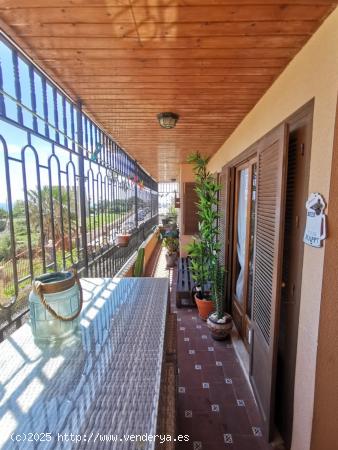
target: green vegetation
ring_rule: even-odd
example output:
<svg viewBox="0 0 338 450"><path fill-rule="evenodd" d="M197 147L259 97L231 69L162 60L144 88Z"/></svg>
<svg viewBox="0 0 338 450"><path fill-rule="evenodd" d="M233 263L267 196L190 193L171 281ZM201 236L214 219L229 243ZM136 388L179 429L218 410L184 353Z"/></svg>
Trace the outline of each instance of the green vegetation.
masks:
<svg viewBox="0 0 338 450"><path fill-rule="evenodd" d="M104 225L112 225L120 218L126 217L129 212L127 214L126 212L120 213L114 212L111 212L107 213L103 213L95 214L95 225L94 222L94 215L90 215L90 217L87 217L86 223L88 231L98 227L99 223L101 228L103 222Z"/></svg>
<svg viewBox="0 0 338 450"><path fill-rule="evenodd" d="M134 277L141 277L143 276L144 268L144 256L145 252L144 248L140 248L138 251L137 257L135 263L133 274Z"/></svg>
<svg viewBox="0 0 338 450"><path fill-rule="evenodd" d="M8 215L7 211L3 208L0 207L0 232L3 232L6 228L7 223Z"/></svg>
<svg viewBox="0 0 338 450"><path fill-rule="evenodd" d="M33 270L35 275L43 273L41 254L41 245L45 245L47 264L53 262L53 255L49 254L46 246L53 236L53 226L56 245L56 258L58 271L63 268L63 262L61 246L62 239L66 249L66 267L72 266L71 251L73 255L73 261L77 263L77 256L76 245L74 240L76 228L76 210L75 193L71 190L67 193L66 187L54 187L50 190L48 186L44 186L39 195L38 191L31 190L27 192L30 232L33 254ZM0 301L4 303L15 294L13 278L13 270L11 262L12 255L11 242L8 221L8 212L0 207ZM25 205L24 200L17 200L13 206L13 220L17 261L18 278L22 279L30 274L30 268L28 250L27 223ZM93 213L87 217L87 229L92 230L114 224L117 220L127 216L131 212L132 201L125 202L120 200L109 205L105 201L96 206L95 222ZM19 283L20 290L31 284L31 278ZM41 244L41 210L43 221L43 244ZM68 238L71 234L73 238L71 243Z"/></svg>
<svg viewBox="0 0 338 450"><path fill-rule="evenodd" d="M179 241L177 237L168 237L170 236L163 238L162 246L167 249L168 255L170 255L178 251L179 247Z"/></svg>
<svg viewBox="0 0 338 450"><path fill-rule="evenodd" d="M219 298L220 284L219 285L220 273L219 260L220 244L217 239L218 235L217 219L219 218L218 209L218 193L222 187L216 181L213 175L207 171L208 157L203 157L198 151L188 157L188 162L194 164L194 171L196 183L196 191L198 198L197 204L199 220L199 239L194 241L188 247L188 252L192 259L192 273L194 280L201 286L203 294L206 282L211 282L212 292L217 294L217 298ZM217 314L224 314L218 309ZM215 301L217 306L216 298L212 296Z"/></svg>
<svg viewBox="0 0 338 450"><path fill-rule="evenodd" d="M0 240L0 261L9 259L10 258L11 246L10 235L9 233L5 233L1 235Z"/></svg>

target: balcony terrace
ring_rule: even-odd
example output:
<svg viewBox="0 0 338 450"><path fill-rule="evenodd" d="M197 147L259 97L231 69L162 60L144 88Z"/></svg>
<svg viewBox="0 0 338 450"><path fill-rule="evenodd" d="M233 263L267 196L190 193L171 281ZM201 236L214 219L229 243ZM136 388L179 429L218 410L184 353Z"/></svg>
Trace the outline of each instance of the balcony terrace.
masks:
<svg viewBox="0 0 338 450"><path fill-rule="evenodd" d="M337 235L338 89L338 13L336 1L324 0L58 0L2 0L0 10L0 450L47 449L252 450L335 450L338 416L336 412L338 365L336 355L338 309L336 303ZM53 310L44 283L35 283L38 276L63 272L70 300ZM215 339L223 322L232 329L224 340ZM43 326L50 337L63 332L64 338L41 340ZM175 123L161 124L161 113L170 114ZM203 321L199 301L211 308Z"/></svg>

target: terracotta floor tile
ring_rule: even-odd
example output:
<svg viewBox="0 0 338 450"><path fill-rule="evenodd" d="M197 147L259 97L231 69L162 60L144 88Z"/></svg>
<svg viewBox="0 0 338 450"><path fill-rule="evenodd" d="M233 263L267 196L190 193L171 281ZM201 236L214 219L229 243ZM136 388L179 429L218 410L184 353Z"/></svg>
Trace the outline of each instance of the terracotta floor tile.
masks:
<svg viewBox="0 0 338 450"><path fill-rule="evenodd" d="M244 375L240 375L242 376L232 377L232 378L234 385L235 393L237 398L243 399L247 400L249 404L253 402L253 408L255 405L254 400L251 388L250 388Z"/></svg>
<svg viewBox="0 0 338 450"><path fill-rule="evenodd" d="M254 400L250 401L246 401L246 407L249 419L253 427L254 426L260 426L261 422L261 418L258 410L258 406L254 403Z"/></svg>
<svg viewBox="0 0 338 450"><path fill-rule="evenodd" d="M243 372L239 362L236 360L232 360L226 362L223 367L224 373L226 377L235 378L239 378L243 377Z"/></svg>
<svg viewBox="0 0 338 450"><path fill-rule="evenodd" d="M255 437L251 427L262 427L261 419L250 389L230 340L219 342L213 340L205 322L198 317L197 309L192 306L176 308L175 297L176 269L170 271L163 269L164 260L163 249L157 259L158 263L155 272L155 276L171 276L173 285L170 296L171 302L171 312L176 312L176 317L181 320L177 321L178 328L177 351L179 372L178 377L178 386L182 392L178 392L177 434L189 435L189 442L176 442L176 450L219 450L223 449L242 450L269 450L273 448L265 442L263 437ZM203 382L208 385L203 390ZM213 351L209 351L208 347L213 347ZM201 368L196 369L196 365Z"/></svg>
<svg viewBox="0 0 338 450"><path fill-rule="evenodd" d="M233 438L234 446L234 450L267 450L272 448L269 445L264 442L263 438L256 437L254 436L238 435L234 435Z"/></svg>
<svg viewBox="0 0 338 450"><path fill-rule="evenodd" d="M201 411L204 412L209 412L210 410L211 402L206 389L192 387L192 388L187 387L185 394L181 394L179 399L180 405L181 403L184 410L192 410L194 414Z"/></svg>
<svg viewBox="0 0 338 450"><path fill-rule="evenodd" d="M248 435L252 435L252 428L245 408L236 406L230 406L226 404L222 405L220 417L220 422L222 430L226 433Z"/></svg>
<svg viewBox="0 0 338 450"><path fill-rule="evenodd" d="M208 368L209 370L209 366L216 369L216 370L220 368L216 367L216 362L215 358L214 353L210 351L210 352L206 349L204 350L196 350L195 355L197 361L203 361L203 365L205 369ZM221 375L222 377L223 372L221 367L220 369Z"/></svg>
<svg viewBox="0 0 338 450"><path fill-rule="evenodd" d="M223 382L218 382L216 383L211 383L209 391L209 397L212 403L216 403L219 402L224 405L232 407L233 406L237 406L237 400L235 395L234 390L232 385L227 385Z"/></svg>
<svg viewBox="0 0 338 450"><path fill-rule="evenodd" d="M203 365L203 373L204 377L208 379L211 383L219 383L223 381L221 380L224 380L223 368L221 367L217 367L216 364L215 360L209 362L210 356ZM202 361L201 357L200 360Z"/></svg>
<svg viewBox="0 0 338 450"><path fill-rule="evenodd" d="M199 370L195 372L197 373L192 375L190 371L186 371L182 369L178 374L179 386L185 386L186 388L190 388L194 389L199 388L204 380L203 378L202 380L202 375Z"/></svg>

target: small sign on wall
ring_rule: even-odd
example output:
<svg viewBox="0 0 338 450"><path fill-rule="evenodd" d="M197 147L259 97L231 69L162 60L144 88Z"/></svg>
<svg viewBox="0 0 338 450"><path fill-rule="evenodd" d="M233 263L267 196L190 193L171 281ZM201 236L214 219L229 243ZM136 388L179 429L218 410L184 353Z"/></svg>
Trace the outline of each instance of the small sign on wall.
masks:
<svg viewBox="0 0 338 450"><path fill-rule="evenodd" d="M304 243L313 247L321 248L324 239L325 240L327 236L326 227L326 216L324 212L326 205L324 200L320 193L311 193L306 203L306 208L307 212L305 232L304 235Z"/></svg>

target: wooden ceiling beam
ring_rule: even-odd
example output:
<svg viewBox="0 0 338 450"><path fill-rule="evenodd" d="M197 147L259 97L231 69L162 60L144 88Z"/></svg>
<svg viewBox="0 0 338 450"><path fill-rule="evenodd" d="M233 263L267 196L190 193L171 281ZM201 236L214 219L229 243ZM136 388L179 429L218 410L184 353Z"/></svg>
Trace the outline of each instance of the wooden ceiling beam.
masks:
<svg viewBox="0 0 338 450"><path fill-rule="evenodd" d="M170 86L173 85L183 85L198 84L203 85L206 83L215 83L219 84L228 83L236 85L238 84L249 83L252 85L257 84L263 84L264 86L273 79L272 75L191 75L174 75L166 78L164 75L140 75L136 74L127 76L122 75L108 76L96 76L94 80L91 76L64 77L64 80L70 83L75 83L79 86L101 86L99 87L111 86L115 84L130 84L134 85L150 83L154 84Z"/></svg>
<svg viewBox="0 0 338 450"><path fill-rule="evenodd" d="M295 4L295 1L287 0L161 0L161 6L205 6L206 4L216 6L224 6L229 5L233 6L235 4L243 6L262 5L282 5ZM38 8L55 7L55 0L2 0L2 8L8 9L19 8ZM128 6L159 6L159 0L104 0L104 6L119 6L123 5ZM85 7L103 7L102 0L58 0L57 6L60 7L78 6ZM319 0L315 2L318 5L331 6L334 2L331 0ZM303 5L313 5L313 0L297 0L296 4Z"/></svg>
<svg viewBox="0 0 338 450"><path fill-rule="evenodd" d="M77 21L70 23L43 23L40 17L35 23L29 24L24 22L15 24L14 29L21 37L84 37L88 38L99 37L134 37L141 36L141 38L180 37L200 37L209 36L218 37L241 36L264 36L268 35L281 36L302 36L306 35L310 36L317 24L317 20L312 20L304 21L300 20L280 21L252 21L236 22L232 21L224 22L220 21L216 22L210 22L206 21L191 23L180 23L179 26L171 26L165 23L157 23L156 25L147 23L139 24L136 31L133 23L80 23Z"/></svg>
<svg viewBox="0 0 338 450"><path fill-rule="evenodd" d="M134 68L136 69L143 68L183 68L188 69L195 68L206 69L211 68L217 70L224 68L274 68L277 72L288 62L288 58L278 58L274 57L270 58L265 57L259 58L243 58L239 59L233 58L229 58L217 59L208 57L204 59L193 59L189 60L189 65L185 59L169 58L157 59L148 54L148 58L136 58L132 59L123 57L118 60L108 60L104 59L100 61L89 58L85 60L77 59L73 60L71 65L65 65L64 61L56 59L51 59L49 63L51 67L67 70L71 69L75 71L77 67L82 69L91 68L95 68L96 72L106 69L116 70L121 68L130 70ZM34 59L39 60L36 54Z"/></svg>
<svg viewBox="0 0 338 450"><path fill-rule="evenodd" d="M37 49L36 53L39 59L43 61L49 61L54 60L63 61L72 60L70 61L80 60L84 61L88 64L88 60L95 61L100 64L100 60L108 60L113 66L115 60L151 59L160 60L183 59L187 65L187 60L197 60L201 61L208 58L217 60L219 59L223 60L236 58L243 59L289 59L294 55L297 49L295 47L291 48L245 48L237 49L233 48L209 49L165 49L148 49L139 47L130 49L75 49L70 47L63 49Z"/></svg>
<svg viewBox="0 0 338 450"><path fill-rule="evenodd" d="M138 24L147 22L152 23L191 23L204 21L209 22L248 21L267 21L276 20L280 21L293 20L320 20L327 12L328 5L318 3L314 4L296 4L290 3L261 5L258 1L253 7L237 3L229 5L179 6L163 6L157 2L156 6L132 6L132 13L130 5L109 6L105 4L94 7L78 5L61 7L56 5L48 7L42 6L36 7L32 6L24 7L12 5L2 9L1 14L4 20L14 25L27 22L34 23L42 21L46 23L70 23L74 22L87 23L95 22L100 23L133 23L133 14Z"/></svg>
<svg viewBox="0 0 338 450"><path fill-rule="evenodd" d="M178 162L183 162L192 150L199 150L208 156L214 154L331 11L337 3L324 0L57 0L2 0L0 7L0 26L26 51L28 55L48 73L57 79L62 87L76 99L81 98L83 108L157 179L178 178ZM180 118L174 130L163 130L158 123L156 114L167 110L179 113Z"/></svg>
<svg viewBox="0 0 338 450"><path fill-rule="evenodd" d="M150 50L169 49L242 49L261 48L265 49L270 48L297 48L310 36L306 35L288 36L281 35L281 36L268 35L266 36L249 36L201 37L167 37L163 38L151 37L121 37L115 38L109 37L72 37L71 42L68 36L62 37L27 37L28 46L37 50L49 50L53 49L58 50L64 49L85 50L93 49L100 50L137 49L137 48Z"/></svg>
<svg viewBox="0 0 338 450"><path fill-rule="evenodd" d="M255 80L257 77L268 80L275 77L276 72L276 68L272 67L241 68L231 67L212 67L202 68L196 67L192 68L186 67L177 68L173 67L155 68L109 68L101 69L99 74L96 67L87 67L82 69L76 68L72 71L67 70L63 68L58 69L62 72L64 81L83 81L95 79L101 81L113 79L129 80L142 79L150 77L156 77L170 83L173 79L179 81L185 77L192 77L205 79L215 77L222 77L224 80L232 78L242 79L246 78Z"/></svg>

